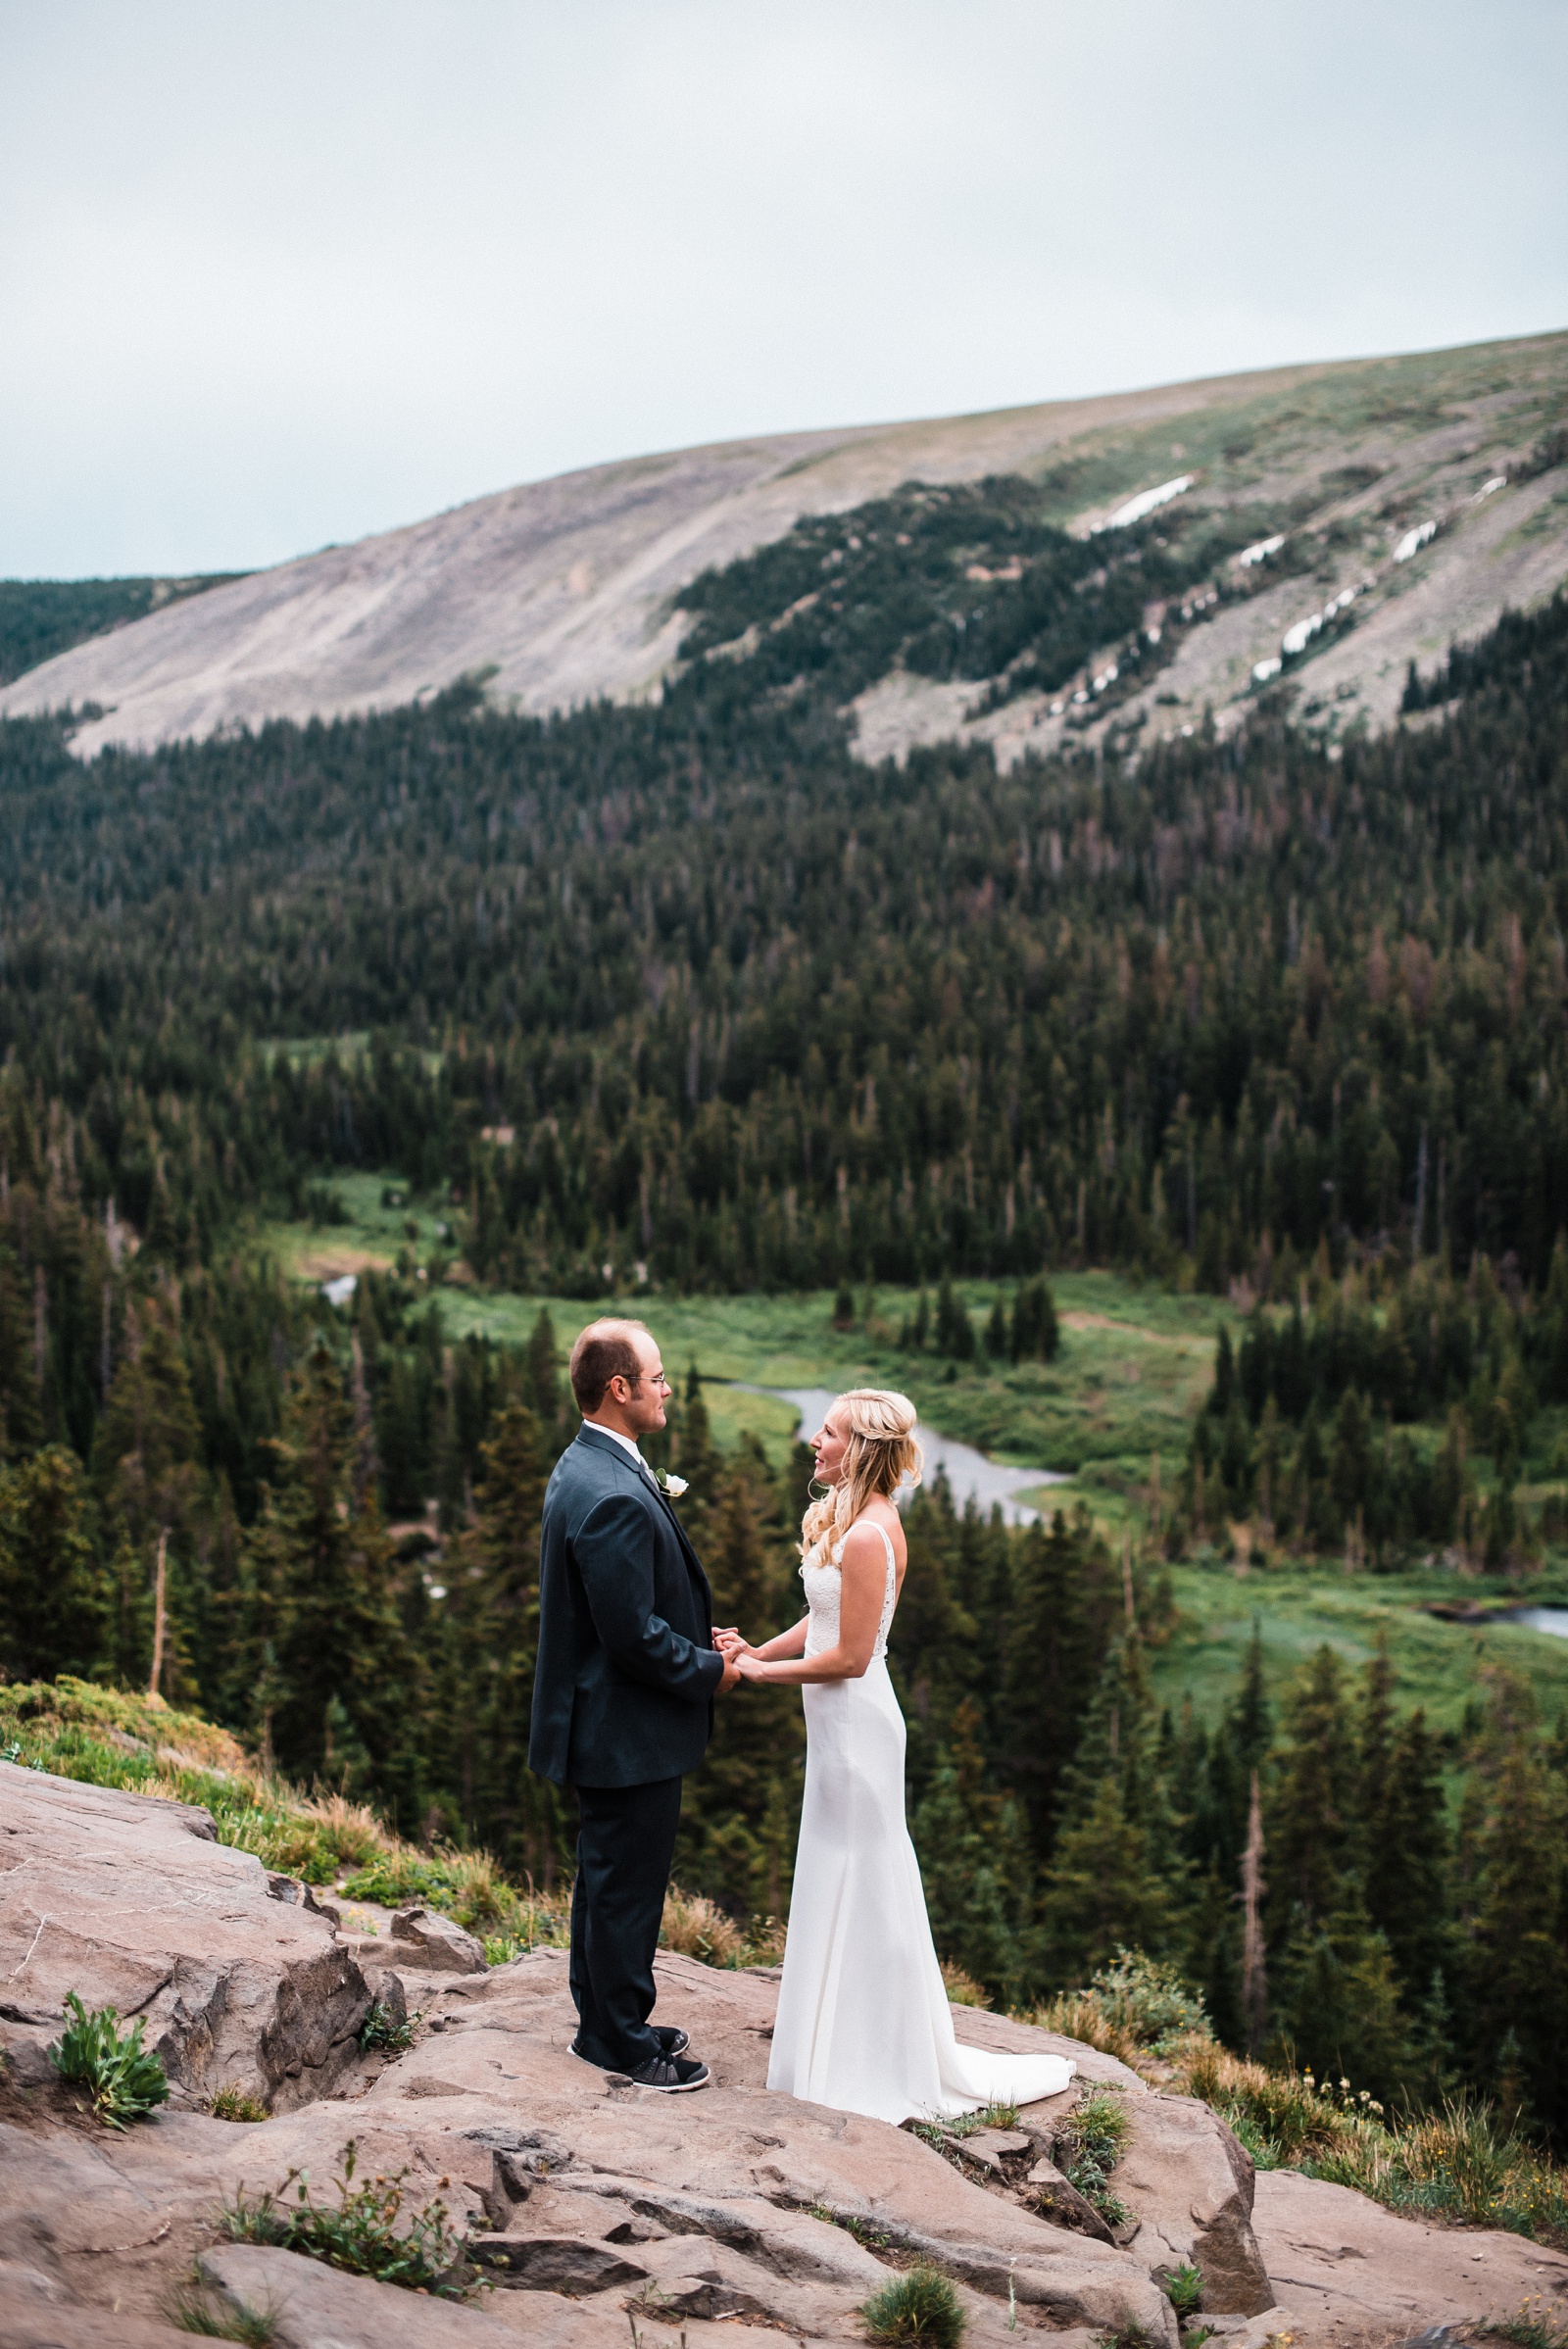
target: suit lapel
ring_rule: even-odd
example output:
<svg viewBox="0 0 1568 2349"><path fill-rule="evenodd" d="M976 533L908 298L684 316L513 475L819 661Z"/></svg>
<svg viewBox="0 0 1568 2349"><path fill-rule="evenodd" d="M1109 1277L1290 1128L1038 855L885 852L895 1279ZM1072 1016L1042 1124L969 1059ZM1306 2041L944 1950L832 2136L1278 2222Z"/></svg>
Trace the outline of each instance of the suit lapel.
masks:
<svg viewBox="0 0 1568 2349"><path fill-rule="evenodd" d="M676 1512L672 1501L653 1478L644 1466L655 1493L676 1533L688 1564L697 1577L706 1595L710 1609L711 1594L706 1572Z"/></svg>
<svg viewBox="0 0 1568 2349"><path fill-rule="evenodd" d="M635 1463L625 1448L612 1437L584 1422L575 1440L613 1456L642 1489L658 1500L678 1538L687 1566L700 1584L710 1618L711 1608L711 1590L705 1570L671 1501L639 1454Z"/></svg>

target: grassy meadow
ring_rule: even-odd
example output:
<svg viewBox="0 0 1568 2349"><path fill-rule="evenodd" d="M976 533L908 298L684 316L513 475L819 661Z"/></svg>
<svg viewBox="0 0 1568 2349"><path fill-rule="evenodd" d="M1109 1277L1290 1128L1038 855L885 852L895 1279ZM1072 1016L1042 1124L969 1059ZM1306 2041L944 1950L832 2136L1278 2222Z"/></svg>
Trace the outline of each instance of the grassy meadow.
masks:
<svg viewBox="0 0 1568 2349"><path fill-rule="evenodd" d="M759 1389L893 1385L909 1394L928 1424L1010 1465L1042 1467L1071 1478L1039 1496L1047 1507L1086 1506L1117 1544L1144 1533L1153 1465L1167 1493L1182 1472L1191 1421L1208 1390L1218 1330L1240 1318L1222 1299L1142 1287L1105 1271L1053 1274L1062 1343L1053 1363L992 1364L980 1346L972 1363L954 1364L900 1348L900 1332L918 1304L917 1290L857 1291L854 1327L835 1327L833 1293L622 1297L617 1302L650 1322L674 1380L697 1368L716 1442L730 1448L747 1433L781 1466L798 1429L795 1408ZM1236 1688L1255 1618L1276 1688L1325 1640L1355 1671L1386 1637L1396 1663L1401 1706L1424 1705L1435 1729L1456 1730L1490 1664L1506 1663L1526 1673L1548 1719L1568 1705L1568 1641L1505 1622L1478 1628L1440 1621L1425 1611L1431 1602L1505 1595L1503 1583L1458 1578L1440 1563L1398 1574L1348 1574L1337 1563L1242 1563L1208 1552L1171 1569L1178 1623L1149 1659L1159 1700L1177 1709L1188 1696L1201 1720L1215 1720ZM425 1275L448 1336L520 1345L547 1307L563 1351L601 1305L597 1300L484 1292L451 1281L446 1218L393 1178L368 1174L333 1177L345 1223L269 1225L262 1242L295 1279L314 1283L368 1267ZM956 1284L980 1334L999 1289L989 1280ZM1568 1595L1568 1573L1547 1568L1531 1596Z"/></svg>

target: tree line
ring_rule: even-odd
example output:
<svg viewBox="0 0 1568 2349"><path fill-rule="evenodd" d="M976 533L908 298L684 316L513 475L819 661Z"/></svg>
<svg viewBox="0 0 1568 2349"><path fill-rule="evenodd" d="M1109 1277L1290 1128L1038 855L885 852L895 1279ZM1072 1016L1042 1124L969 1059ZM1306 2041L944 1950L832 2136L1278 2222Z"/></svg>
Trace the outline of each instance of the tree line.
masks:
<svg viewBox="0 0 1568 2349"><path fill-rule="evenodd" d="M1324 749L1263 710L1237 738L1159 745L1136 762L1071 757L997 774L987 751L945 747L868 771L820 703L748 695L743 674L706 663L651 710L595 709L546 722L496 714L466 689L421 709L74 763L53 722L0 727L0 1040L13 1117L59 1129L88 1198L180 1259L203 1260L240 1212L279 1212L333 1167L387 1166L456 1204L461 1245L482 1281L593 1295L634 1272L686 1289L1030 1275L1046 1263L1113 1262L1209 1287L1292 1288L1322 1243L1337 1273L1370 1249L1465 1265L1478 1248L1539 1286L1568 1216L1568 1083L1563 1056L1568 598L1499 634L1487 677L1432 726Z"/></svg>

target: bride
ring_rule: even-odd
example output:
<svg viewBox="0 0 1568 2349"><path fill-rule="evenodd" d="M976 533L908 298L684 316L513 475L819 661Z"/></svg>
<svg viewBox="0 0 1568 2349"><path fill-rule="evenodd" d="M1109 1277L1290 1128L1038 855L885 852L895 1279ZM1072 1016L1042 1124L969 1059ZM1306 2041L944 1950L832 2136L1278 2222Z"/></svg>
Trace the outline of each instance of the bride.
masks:
<svg viewBox="0 0 1568 2349"><path fill-rule="evenodd" d="M907 1560L895 1495L904 1478L918 1483L921 1463L912 1404L898 1393L859 1389L837 1397L813 1442L817 1481L829 1490L804 1515L801 1571L809 1612L790 1630L756 1647L734 1634L718 1635L748 1682L802 1684L808 1741L804 1804L768 2086L826 2105L890 2121L955 2115L994 2102L1029 2103L1066 2088L1074 2066L1058 2057L994 2055L958 2045L930 1931L917 1860L905 1824L905 1726L886 1667L887 1639Z"/></svg>

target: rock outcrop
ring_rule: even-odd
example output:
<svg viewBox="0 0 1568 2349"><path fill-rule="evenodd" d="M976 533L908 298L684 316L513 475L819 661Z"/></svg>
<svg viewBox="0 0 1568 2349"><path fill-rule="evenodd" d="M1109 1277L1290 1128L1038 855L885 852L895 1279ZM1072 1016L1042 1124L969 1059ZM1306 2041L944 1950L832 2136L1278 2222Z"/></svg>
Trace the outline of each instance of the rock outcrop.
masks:
<svg viewBox="0 0 1568 2349"><path fill-rule="evenodd" d="M38 2078L44 2044L58 2033L68 1991L75 1990L89 2007L113 2005L123 2019L143 2019L145 2044L163 2059L174 2089L204 2101L230 2084L281 2111L329 2093L358 2059L357 2036L370 1997L359 1965L335 1935L334 1919L290 1879L270 1875L257 1857L219 1844L208 1813L175 1802L95 1787L0 1763L0 2016L8 2025L12 2064Z"/></svg>
<svg viewBox="0 0 1568 2349"><path fill-rule="evenodd" d="M1153 2095L1129 2101L1130 2137L1115 2174L1115 2192L1139 2223L1129 2244L1157 2276L1191 2263L1202 2272L1204 2313L1255 2316L1275 2306L1275 2296L1253 2231L1254 2174L1252 2161L1230 2129L1208 2106L1189 2097Z"/></svg>
<svg viewBox="0 0 1568 2349"><path fill-rule="evenodd" d="M770 1971L723 1973L666 1953L658 1962L661 2018L686 2027L716 2081L698 2098L655 2099L572 2057L565 1954L548 1949L482 1971L433 1918L347 1945L331 1908L215 1842L205 1814L0 1767L0 2349L173 2349L171 2292L199 2291L216 2310L267 2309L278 2349L458 2349L525 2336L535 2349L699 2349L737 2322L808 2343L861 2338L859 2305L911 2258L935 2263L953 2278L967 2316L969 2349L1017 2349L1004 2334L1043 2330L1070 2349L1140 2328L1152 2349L1178 2349L1176 2317L1159 2279L1187 2260L1203 2270L1206 2321L1232 2349L1261 2349L1273 2334L1341 2345L1516 2306L1529 2293L1568 2296L1568 2260L1512 2237L1427 2231L1339 2189L1273 2176L1254 2182L1246 2153L1206 2107L1153 2092L1114 2059L1063 2041L1085 2076L1123 2092L1133 2128L1114 2184L1131 2217L1115 2231L1040 2197L1077 2086L945 2153L911 2132L770 2093L764 2080L777 1985ZM440 2196L490 2289L466 2306L421 2298L270 2246L227 2242L213 2223L219 2204L304 2171L324 2204L350 2138L361 2178L401 2174L406 2211ZM177 2084L170 2106L119 2137L93 2125L42 2057L70 1989L143 2017ZM356 2033L369 1980L384 2006L421 2018L405 2053L361 2054ZM956 2009L959 2036L990 2047L1039 2047L1043 2035L1001 2018ZM204 2109L216 2085L248 2082L272 2111L260 2125L225 2124Z"/></svg>

